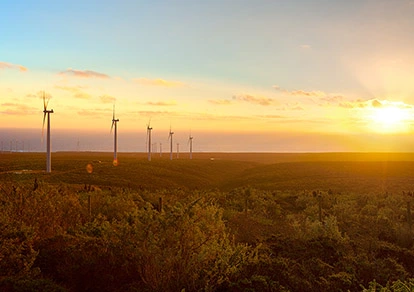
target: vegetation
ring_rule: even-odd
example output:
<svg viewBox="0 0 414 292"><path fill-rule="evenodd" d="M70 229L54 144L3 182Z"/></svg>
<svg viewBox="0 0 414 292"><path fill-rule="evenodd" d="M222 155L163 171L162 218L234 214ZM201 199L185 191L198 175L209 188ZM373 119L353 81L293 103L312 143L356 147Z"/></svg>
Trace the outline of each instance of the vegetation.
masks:
<svg viewBox="0 0 414 292"><path fill-rule="evenodd" d="M150 162L130 155L117 168L104 161L104 154L66 154L55 160L52 174L35 171L43 161L41 154L15 154L3 154L3 165L13 156L11 167L2 166L0 190L0 291L414 291L414 255L412 229L413 194L410 190L411 161L329 161L264 164L259 161L215 160L206 159L169 161L161 159ZM93 164L93 173L88 173L85 168L88 163ZM157 183L143 181L158 177Z"/></svg>

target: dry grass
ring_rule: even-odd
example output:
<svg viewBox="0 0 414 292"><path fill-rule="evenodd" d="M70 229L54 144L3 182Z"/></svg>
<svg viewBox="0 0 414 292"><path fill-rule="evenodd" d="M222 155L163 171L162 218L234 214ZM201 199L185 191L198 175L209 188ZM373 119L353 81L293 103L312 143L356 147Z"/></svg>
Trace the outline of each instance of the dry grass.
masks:
<svg viewBox="0 0 414 292"><path fill-rule="evenodd" d="M166 152L161 158L155 153L151 162L147 161L145 153L122 153L118 155L119 165L115 167L112 163L112 153L78 152L61 152L52 154L52 174L45 173L45 153L0 153L0 181L22 182L31 182L35 179L54 184L64 183L81 185L90 184L102 187L114 186L127 188L160 189L182 188L187 189L231 189L248 185L259 189L282 190L312 190L317 189L326 190L331 189L337 192L369 193L374 192L400 192L404 190L411 190L414 183L414 153L269 153L194 153L194 160L189 160L187 152L180 154L180 159L169 160ZM93 165L93 173L88 173L85 167L89 163Z"/></svg>

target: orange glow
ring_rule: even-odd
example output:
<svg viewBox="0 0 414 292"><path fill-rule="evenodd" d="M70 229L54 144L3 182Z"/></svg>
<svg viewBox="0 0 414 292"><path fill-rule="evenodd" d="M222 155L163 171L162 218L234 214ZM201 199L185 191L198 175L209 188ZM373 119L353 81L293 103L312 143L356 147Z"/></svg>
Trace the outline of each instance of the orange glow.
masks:
<svg viewBox="0 0 414 292"><path fill-rule="evenodd" d="M89 173L92 173L93 171L93 165L89 163L88 163L86 167L86 171Z"/></svg>

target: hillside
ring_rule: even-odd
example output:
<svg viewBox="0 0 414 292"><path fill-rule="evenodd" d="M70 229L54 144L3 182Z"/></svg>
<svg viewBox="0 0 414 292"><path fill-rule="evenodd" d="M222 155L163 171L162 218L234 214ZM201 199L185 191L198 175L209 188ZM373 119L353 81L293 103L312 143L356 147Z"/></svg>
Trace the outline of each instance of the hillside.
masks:
<svg viewBox="0 0 414 292"><path fill-rule="evenodd" d="M154 155L151 162L147 161L145 153L119 153L119 166L112 166L112 153L72 152L60 152L52 154L52 174L44 173L45 155L42 153L0 153L0 181L31 182L36 178L48 183L55 184L63 183L79 185L93 185L101 187L109 187L114 186L135 189L170 189L174 188L191 189L217 189L228 190L245 186L268 190L296 191L317 189L322 190L332 190L336 192L370 193L375 192L398 192L410 190L414 182L414 153L245 153L198 153L194 155L195 159L189 160L186 153L181 154L181 158L170 161L167 155L161 157ZM85 170L88 163L94 167L90 174Z"/></svg>

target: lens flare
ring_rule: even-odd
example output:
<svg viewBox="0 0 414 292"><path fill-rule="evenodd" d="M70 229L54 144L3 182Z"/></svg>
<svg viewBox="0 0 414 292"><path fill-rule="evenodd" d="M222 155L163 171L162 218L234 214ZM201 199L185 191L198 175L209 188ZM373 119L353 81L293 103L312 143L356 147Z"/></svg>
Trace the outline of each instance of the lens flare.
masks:
<svg viewBox="0 0 414 292"><path fill-rule="evenodd" d="M118 166L119 162L118 163L118 159L114 159L113 161L113 165L116 166Z"/></svg>
<svg viewBox="0 0 414 292"><path fill-rule="evenodd" d="M88 173L92 173L93 171L93 165L89 163L86 165L86 170Z"/></svg>

